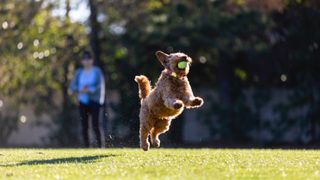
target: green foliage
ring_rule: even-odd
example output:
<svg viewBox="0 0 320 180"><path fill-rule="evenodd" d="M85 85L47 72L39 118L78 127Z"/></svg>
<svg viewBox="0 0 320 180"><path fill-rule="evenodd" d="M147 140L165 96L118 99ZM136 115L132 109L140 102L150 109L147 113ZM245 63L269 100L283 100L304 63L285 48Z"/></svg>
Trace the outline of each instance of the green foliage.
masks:
<svg viewBox="0 0 320 180"><path fill-rule="evenodd" d="M301 122L298 126L305 130L301 133L300 138L310 132L308 120L312 116L313 127L318 124L316 112L319 103L312 87L316 85L319 79L319 32L319 22L314 21L315 17L320 17L318 3L314 1L288 1L274 6L274 10L263 11L247 4L243 1L237 1L235 7L224 1L131 1L106 1L101 11L109 16L104 22L104 37L112 46L104 44L105 60L110 71L110 84L116 89L120 91L120 107L114 106L120 120L116 123L131 127L139 122L128 123L137 118L137 99L137 95L128 89L136 86L132 80L135 74L146 74L154 83L162 68L153 53L158 49L168 52L182 51L187 53L192 57L194 62L189 76L195 90L202 88L218 90L219 98L215 100L206 99L209 109L200 118L209 125L213 134L220 134L234 141L253 141L248 134L252 131L260 132L263 128L273 132L274 141L282 137L288 130L294 126L288 119L289 112L297 107L310 106L306 118L294 117L294 122ZM271 99L271 89L291 89L302 96L295 96L285 105L288 110L275 107L274 112L282 114L279 121L275 120L272 124L261 121L260 113L262 108ZM250 88L254 91L253 100L254 110L248 106L243 91ZM211 121L213 116L218 116L218 125ZM296 105L294 101L299 99L303 100ZM114 30L118 28L123 29L120 33ZM314 135L315 140L318 135Z"/></svg>
<svg viewBox="0 0 320 180"><path fill-rule="evenodd" d="M133 79L136 74L146 74L154 84L162 69L160 63L156 60L154 52L159 49L168 52L184 51L194 59L189 78L195 91L199 89L214 90L218 91L218 98L206 98L207 110L201 111L200 120L208 124L213 136L226 137L233 141L253 141L249 132L266 128L272 132L274 139L281 138L287 130L293 127L300 127L301 137L307 134L313 134L313 140L319 138L313 127L319 125L319 69L320 23L314 19L320 19L319 1L313 0L287 0L274 7L273 1L260 1L253 5L244 1L214 1L158 0L146 1L109 0L105 1L97 1L99 13L101 31L98 36L101 43L101 58L107 81L107 89L116 91L120 94L119 103L110 105L116 114L112 129L115 134L136 141L138 136L138 122L139 100L137 94L137 86ZM71 22L68 17L52 17L52 9L60 2L44 1L22 1L15 0L0 2L0 56L0 86L1 96L8 97L17 109L24 105L32 104L38 114L46 113L55 118L56 130L50 138L55 145L71 145L77 143L77 133L73 127L77 125L75 108L66 92L68 83L76 67L75 60L79 58L79 53L87 44L85 25ZM270 98L272 89L286 89L293 92L287 104L280 104L273 109L282 117L269 124L262 122L259 113ZM244 92L249 89L254 90L252 104L255 110L248 106ZM307 106L306 115L290 117L291 110ZM270 4L271 9L261 9L264 3ZM217 123L212 123L212 117L218 118ZM71 41L66 41L66 37L71 37Z"/></svg>
<svg viewBox="0 0 320 180"><path fill-rule="evenodd" d="M51 116L58 116L65 121L70 118L65 118L60 112L64 110L73 109L62 105L65 102L70 104L70 100L62 98L67 85L73 71L81 49L86 43L86 34L83 26L76 23L65 23L62 19L52 16L52 10L53 6L50 2L38 1L5 1L0 3L0 21L1 25L0 48L1 59L0 74L0 86L1 96L8 98L8 103L12 104L12 111L17 111L22 107L29 104L33 107L36 114L40 114L45 113ZM66 35L72 35L75 37L71 47L66 46ZM5 117L4 121L18 122ZM60 118L55 121L59 122ZM64 140L69 139L64 137Z"/></svg>

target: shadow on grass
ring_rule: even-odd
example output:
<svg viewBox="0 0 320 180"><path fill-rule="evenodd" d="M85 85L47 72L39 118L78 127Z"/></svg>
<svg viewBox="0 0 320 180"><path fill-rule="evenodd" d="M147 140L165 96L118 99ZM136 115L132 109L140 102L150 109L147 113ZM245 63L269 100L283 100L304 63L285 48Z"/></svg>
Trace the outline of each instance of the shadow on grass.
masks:
<svg viewBox="0 0 320 180"><path fill-rule="evenodd" d="M12 164L0 164L0 167L12 167L16 166L33 165L41 165L56 164L60 164L79 163L89 163L97 161L95 160L111 157L115 157L120 155L111 154L109 155L99 155L91 156L73 157L60 158L50 159L41 159L35 160L23 161L18 163Z"/></svg>

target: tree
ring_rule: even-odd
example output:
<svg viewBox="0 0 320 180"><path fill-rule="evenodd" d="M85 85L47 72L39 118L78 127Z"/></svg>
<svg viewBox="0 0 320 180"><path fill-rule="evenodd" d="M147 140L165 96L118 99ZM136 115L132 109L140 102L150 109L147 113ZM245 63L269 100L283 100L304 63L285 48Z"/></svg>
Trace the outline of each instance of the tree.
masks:
<svg viewBox="0 0 320 180"><path fill-rule="evenodd" d="M55 5L49 1L26 1L22 2L14 1L1 2L1 15L0 20L3 24L0 40L1 44L1 63L0 72L1 76L0 83L1 96L5 96L12 105L12 110L18 111L25 106L30 106L34 107L35 113L39 115L45 113L51 116L60 117L60 112L70 103L66 94L67 84L74 69L76 56L85 43L85 35L84 27L79 24L69 22L69 27L62 31L61 28L64 26L59 17L54 17L51 12ZM66 35L72 34L77 37L76 43L74 43L72 48L66 49L64 45ZM66 62L64 58L65 53L71 51L73 55ZM59 122L60 118L54 118L54 123ZM67 140L71 136L66 136L61 140ZM55 139L56 144L60 144L57 139ZM51 125L47 128L56 128ZM36 121L41 124L40 120Z"/></svg>
<svg viewBox="0 0 320 180"><path fill-rule="evenodd" d="M270 97L270 88L293 88L299 92L306 101L310 98L314 100L315 94L305 99L305 93L299 87L299 81L308 82L309 85L315 84L317 75L318 63L316 63L318 38L313 32L318 28L318 23L311 20L310 16L318 17L318 4L314 1L289 1L285 3L273 1L255 2L251 1L247 3L235 5L230 8L230 3L226 1L183 1L104 1L104 11L108 17L103 23L104 38L108 38L111 45L104 44L102 51L112 55L107 63L111 70L112 83L116 89L120 90L120 107L115 107L116 111L120 113L117 122L123 126L133 127L137 122L136 93L131 91L135 84L129 79L133 79L135 72L148 75L154 83L161 69L154 56L154 52L159 49L169 52L178 51L187 52L194 60L190 76L195 88L220 89L220 102L216 102L217 108L208 110L211 118L214 114L219 116L220 122L224 128L216 129L217 133L232 141L252 141L248 129L260 131L262 127L269 126L262 123L258 111ZM244 95L242 91L247 88L254 88L256 92L254 98L254 103L258 110L254 113L244 102ZM302 60L307 54L308 63ZM294 69L291 74L287 65ZM275 111L284 112L281 108ZM208 121L205 123L215 126ZM287 76L291 80L284 80ZM280 121L285 122L286 118ZM312 47L312 51L307 49Z"/></svg>

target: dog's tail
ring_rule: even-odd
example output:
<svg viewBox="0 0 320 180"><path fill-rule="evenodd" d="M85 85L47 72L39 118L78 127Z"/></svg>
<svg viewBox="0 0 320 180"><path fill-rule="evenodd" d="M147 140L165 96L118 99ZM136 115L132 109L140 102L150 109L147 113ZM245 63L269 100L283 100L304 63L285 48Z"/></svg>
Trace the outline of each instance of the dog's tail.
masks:
<svg viewBox="0 0 320 180"><path fill-rule="evenodd" d="M140 99L144 99L145 98L149 95L151 91L151 87L149 79L145 76L143 75L139 75L141 76L135 76L135 81L138 83L139 87L139 95Z"/></svg>

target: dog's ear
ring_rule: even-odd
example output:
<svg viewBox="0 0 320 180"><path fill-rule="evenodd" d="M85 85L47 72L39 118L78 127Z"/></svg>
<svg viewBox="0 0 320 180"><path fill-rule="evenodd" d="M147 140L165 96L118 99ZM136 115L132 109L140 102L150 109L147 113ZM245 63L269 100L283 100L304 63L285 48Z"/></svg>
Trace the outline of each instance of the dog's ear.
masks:
<svg viewBox="0 0 320 180"><path fill-rule="evenodd" d="M158 51L154 54L156 55L158 59L165 68L167 65L167 58L169 55L161 51Z"/></svg>

